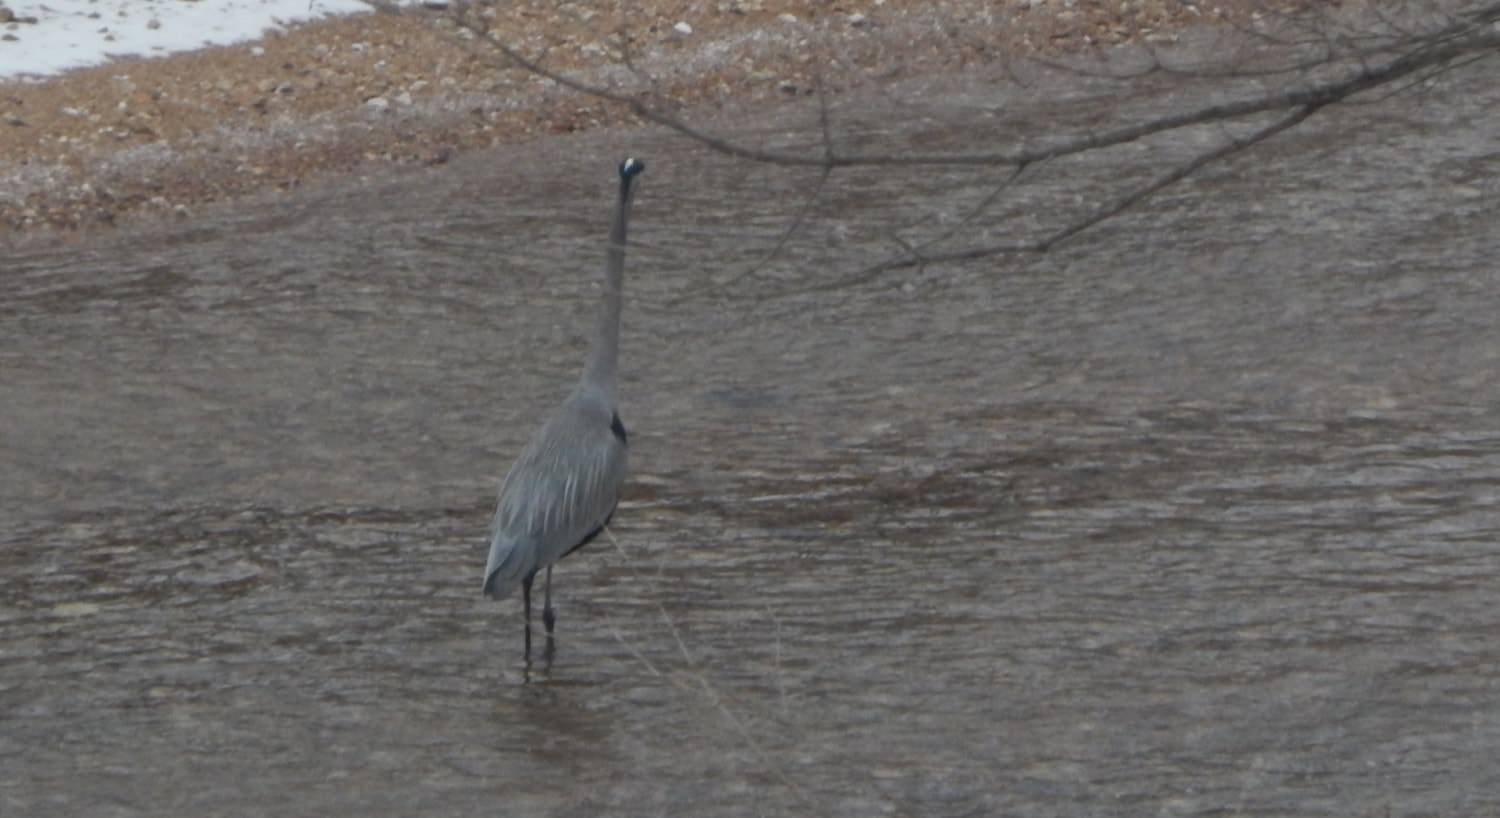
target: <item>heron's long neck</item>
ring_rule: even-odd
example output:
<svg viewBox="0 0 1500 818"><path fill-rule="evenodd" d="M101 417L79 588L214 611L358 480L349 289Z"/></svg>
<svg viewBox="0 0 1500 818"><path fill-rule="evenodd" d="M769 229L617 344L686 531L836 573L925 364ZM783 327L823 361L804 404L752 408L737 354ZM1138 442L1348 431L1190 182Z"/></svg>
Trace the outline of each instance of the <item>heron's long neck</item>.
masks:
<svg viewBox="0 0 1500 818"><path fill-rule="evenodd" d="M622 178L610 233L602 299L588 360L582 376L582 383L601 389L612 404L617 395L617 370L622 298L622 285L629 206L631 195L631 179Z"/></svg>

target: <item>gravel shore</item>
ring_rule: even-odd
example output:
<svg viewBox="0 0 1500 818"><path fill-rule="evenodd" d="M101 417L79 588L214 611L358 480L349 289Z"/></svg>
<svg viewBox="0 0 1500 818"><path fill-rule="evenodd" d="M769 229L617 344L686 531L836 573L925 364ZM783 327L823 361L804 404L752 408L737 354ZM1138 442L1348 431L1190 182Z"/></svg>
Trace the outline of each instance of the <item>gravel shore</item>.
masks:
<svg viewBox="0 0 1500 818"><path fill-rule="evenodd" d="M112 225L131 212L191 214L197 205L247 194L290 190L321 174L349 173L374 164L442 164L459 151L630 121L630 113L515 67L459 19L457 9L420 8L336 18L294 27L258 41L150 59L123 59L46 80L0 82L0 225L10 231L44 227L67 231ZM615 87L671 107L793 99L812 92L815 79L833 91L867 82L1141 40L1169 40L1186 25L1247 21L1266 9L1252 0L1195 3L1176 0L944 0L936 3L895 0L752 0L615 3L530 1L472 5L464 12L521 52L582 81ZM14 37L25 37L25 22L0 23Z"/></svg>

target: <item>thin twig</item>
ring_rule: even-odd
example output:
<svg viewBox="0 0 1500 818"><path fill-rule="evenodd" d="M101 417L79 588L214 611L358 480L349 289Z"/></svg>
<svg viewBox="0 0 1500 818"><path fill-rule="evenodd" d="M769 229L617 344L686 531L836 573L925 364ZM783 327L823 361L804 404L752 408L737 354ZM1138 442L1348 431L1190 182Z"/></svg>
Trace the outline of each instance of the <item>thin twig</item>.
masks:
<svg viewBox="0 0 1500 818"><path fill-rule="evenodd" d="M1246 149L1302 122L1321 106L1309 106L1298 110L1244 139L1235 139L1218 148L1200 155L1147 184L1130 192L1085 218L1070 224L1036 242L987 245L952 252L893 258L839 279L784 292L777 295L790 295L840 289L868 282L889 271L928 264L971 260L994 255L1016 253L1043 253L1089 229L1124 212L1164 189L1182 180L1203 167Z"/></svg>
<svg viewBox="0 0 1500 818"><path fill-rule="evenodd" d="M775 638L775 656L777 684L783 717L788 712L788 700L782 656L781 624L773 609L768 605L766 610L773 623Z"/></svg>
<svg viewBox="0 0 1500 818"><path fill-rule="evenodd" d="M779 236L775 245L761 258L744 271L721 283L708 288L703 294L712 296L729 290L744 280L755 276L775 259L794 235L798 232L814 209L832 173L832 168L824 167L820 172L814 187L795 216ZM677 306L698 294L686 293L669 302L667 306Z"/></svg>

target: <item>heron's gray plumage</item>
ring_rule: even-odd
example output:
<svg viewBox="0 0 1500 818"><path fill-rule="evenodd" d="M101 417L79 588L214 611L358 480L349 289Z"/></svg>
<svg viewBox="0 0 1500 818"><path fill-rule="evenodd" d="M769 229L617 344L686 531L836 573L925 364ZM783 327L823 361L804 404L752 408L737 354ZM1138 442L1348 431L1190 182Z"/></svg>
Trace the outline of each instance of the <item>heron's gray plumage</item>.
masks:
<svg viewBox="0 0 1500 818"><path fill-rule="evenodd" d="M556 561L604 523L613 512L627 468L627 446L611 431L616 414L603 395L580 384L517 458L503 482L491 529L491 546L485 573L485 593L504 598L526 578Z"/></svg>
<svg viewBox="0 0 1500 818"><path fill-rule="evenodd" d="M617 379L619 329L626 234L633 179L644 169L644 164L629 158L619 166L620 186L611 228L601 305L589 355L577 386L516 459L502 484L492 525L483 589L487 595L503 598L519 586L526 590L528 623L530 585L538 571L549 569L554 563L598 533L614 512L628 463L626 435L618 414ZM551 610L544 608L550 634Z"/></svg>

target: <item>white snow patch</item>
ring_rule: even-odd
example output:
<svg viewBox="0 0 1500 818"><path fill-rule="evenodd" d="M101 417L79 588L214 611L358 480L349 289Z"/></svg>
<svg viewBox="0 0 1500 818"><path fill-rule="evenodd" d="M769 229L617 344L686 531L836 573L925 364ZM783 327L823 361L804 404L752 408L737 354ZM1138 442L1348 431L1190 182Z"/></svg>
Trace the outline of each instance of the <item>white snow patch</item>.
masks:
<svg viewBox="0 0 1500 818"><path fill-rule="evenodd" d="M147 0L0 0L18 19L35 18L35 23L15 22L0 24L0 79L27 76L45 76L69 69L105 63L111 56L153 56L256 39L269 30L291 23L333 15L370 11L372 7L358 0Z"/></svg>

